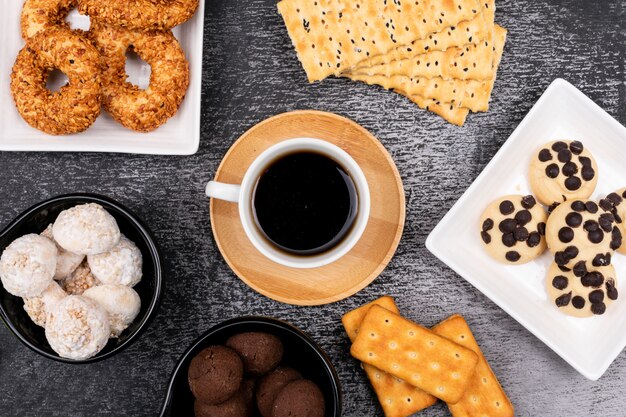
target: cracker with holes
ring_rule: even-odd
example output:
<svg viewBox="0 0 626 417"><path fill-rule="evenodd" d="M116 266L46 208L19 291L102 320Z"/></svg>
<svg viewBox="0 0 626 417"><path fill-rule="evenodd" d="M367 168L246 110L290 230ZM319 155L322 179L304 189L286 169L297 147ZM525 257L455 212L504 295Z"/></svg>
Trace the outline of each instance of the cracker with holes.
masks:
<svg viewBox="0 0 626 417"><path fill-rule="evenodd" d="M478 355L478 364L467 389L461 400L454 404L447 404L453 417L479 416L502 417L514 417L514 408L482 353L465 319L459 315L454 315L433 327L433 331L437 334L472 350Z"/></svg>
<svg viewBox="0 0 626 417"><path fill-rule="evenodd" d="M423 390L436 397L453 404L460 400L468 386L479 358L473 351L437 335L433 332L379 306L372 306L364 318L358 335L351 348L351 356L389 373Z"/></svg>
<svg viewBox="0 0 626 417"><path fill-rule="evenodd" d="M508 195L492 202L484 212L480 220L480 238L488 254L497 261L512 264L523 264L536 258L544 252L546 248L545 236L547 215L543 207L537 203L533 195Z"/></svg>
<svg viewBox="0 0 626 417"><path fill-rule="evenodd" d="M435 397L413 386L402 380L371 365L364 363L362 365L377 396L386 417L406 417L432 405L437 401ZM399 311L392 297L384 296L347 313L342 318L342 323L351 341L355 340L364 317L373 305L377 305L399 315Z"/></svg>
<svg viewBox="0 0 626 417"><path fill-rule="evenodd" d="M553 262L546 276L546 286L549 298L555 306L563 313L576 317L587 317L604 314L609 305L618 298L617 281L614 267L610 264L605 266L593 266L590 261L580 260L571 269L560 266Z"/></svg>
<svg viewBox="0 0 626 417"><path fill-rule="evenodd" d="M622 188L614 192L609 194L603 199L599 200L599 206L604 210L612 213L614 217L622 236L626 236L626 188ZM624 243L617 249L621 254L626 254L626 245Z"/></svg>
<svg viewBox="0 0 626 417"><path fill-rule="evenodd" d="M622 245L622 235L613 214L602 209L593 200L575 200L562 203L552 211L548 219L546 227L546 240L548 247L554 254L556 265L571 268L580 260L590 261L593 267L605 266L611 263L612 253Z"/></svg>
<svg viewBox="0 0 626 417"><path fill-rule="evenodd" d="M386 53L399 46L406 45L464 21L471 20L480 9L478 0L422 0L418 1L382 0L373 1L353 0L338 2L331 0L282 0L278 5L279 12L282 16L295 49L310 82L323 79L331 75L337 75L352 68L365 59Z"/></svg>
<svg viewBox="0 0 626 417"><path fill-rule="evenodd" d="M548 205L574 199L586 199L592 194L596 187L598 179L598 168L595 160L589 150L579 141L562 140L548 143L540 147L532 157L529 169L529 180L532 191L543 204Z"/></svg>

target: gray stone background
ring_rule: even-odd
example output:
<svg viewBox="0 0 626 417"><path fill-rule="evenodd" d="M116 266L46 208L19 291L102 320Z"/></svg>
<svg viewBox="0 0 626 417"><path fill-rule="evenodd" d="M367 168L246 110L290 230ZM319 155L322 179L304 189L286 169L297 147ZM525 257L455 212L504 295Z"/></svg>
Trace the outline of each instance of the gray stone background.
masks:
<svg viewBox="0 0 626 417"><path fill-rule="evenodd" d="M554 78L562 77L573 83L622 123L626 124L626 0L499 0L496 20L510 31L489 113L472 115L464 128L452 126L392 93L341 79L329 79L314 85L308 85L275 7L276 0L207 0L202 101L202 142L198 154L188 157L164 157L105 154L0 153L0 224L5 224L27 207L56 194L82 191L106 194L129 206L152 228L165 255L166 289L160 311L149 329L136 343L115 358L88 366L71 366L46 360L24 347L6 328L0 327L0 416L155 416L160 409L169 376L179 356L197 336L218 322L243 314L268 314L291 322L311 334L327 350L343 382L345 417L383 416L362 371L348 353L349 345L339 322L342 313L383 294L395 295L403 313L428 327L455 312L465 315L490 363L521 416L626 416L626 355L623 351L599 382L588 381L478 291L437 260L423 246L429 232L476 177ZM281 304L254 293L231 272L216 249L209 225L208 202L202 192L229 146L248 128L269 116L295 109L316 109L338 113L358 122L378 137L394 157L404 182L407 200L407 221L402 242L391 264L372 285L353 297L333 305L305 308ZM419 414L428 417L449 415L445 405L439 404Z"/></svg>

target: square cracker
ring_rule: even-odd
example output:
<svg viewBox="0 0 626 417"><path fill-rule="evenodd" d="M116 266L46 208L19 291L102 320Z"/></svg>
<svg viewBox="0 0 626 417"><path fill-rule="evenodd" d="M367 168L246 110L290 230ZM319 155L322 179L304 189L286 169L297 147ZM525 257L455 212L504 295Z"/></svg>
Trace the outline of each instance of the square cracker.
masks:
<svg viewBox="0 0 626 417"><path fill-rule="evenodd" d="M362 364L364 370L376 394L386 417L406 417L432 405L437 401L435 397L369 364ZM392 297L384 296L347 313L342 318L342 322L351 342L357 337L358 331L365 316L373 305L378 305L399 315L399 311Z"/></svg>
<svg viewBox="0 0 626 417"><path fill-rule="evenodd" d="M462 399L455 404L447 404L453 417L487 416L494 417L514 417L514 408L505 393L482 353L465 319L459 315L454 315L433 327L433 331L439 335L475 351L478 356L478 364L469 386Z"/></svg>
<svg viewBox="0 0 626 417"><path fill-rule="evenodd" d="M422 39L433 33L473 18L480 8L479 0L423 0L413 1L391 0L282 0L278 5L278 9L283 18L294 47L310 82L320 80L330 75L337 75L353 67L366 58L383 54L400 45L408 45L416 39Z"/></svg>
<svg viewBox="0 0 626 417"><path fill-rule="evenodd" d="M479 357L473 351L437 335L431 331L381 307L374 305L368 311L363 321L358 335L351 348L351 356L389 373L453 405L461 399L470 381Z"/></svg>

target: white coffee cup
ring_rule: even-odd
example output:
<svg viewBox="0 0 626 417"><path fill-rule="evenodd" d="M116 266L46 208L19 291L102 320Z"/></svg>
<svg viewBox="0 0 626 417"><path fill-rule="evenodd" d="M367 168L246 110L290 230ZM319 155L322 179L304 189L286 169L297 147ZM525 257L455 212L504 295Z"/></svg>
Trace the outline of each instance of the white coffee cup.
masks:
<svg viewBox="0 0 626 417"><path fill-rule="evenodd" d="M241 185L229 184L211 181L206 186L206 196L239 204L239 216L245 232L254 247L270 260L288 267L299 268L315 268L324 266L337 260L350 251L360 239L367 225L370 211L370 194L366 178L361 169L351 156L340 148L324 140L309 138L299 138L286 140L272 146L263 152L254 160L245 173ZM266 239L255 223L252 204L252 198L258 179L271 163L283 156L297 152L313 151L332 159L345 169L353 180L357 192L358 200L357 214L350 232L338 245L322 253L308 256L301 256L290 254L277 248Z"/></svg>

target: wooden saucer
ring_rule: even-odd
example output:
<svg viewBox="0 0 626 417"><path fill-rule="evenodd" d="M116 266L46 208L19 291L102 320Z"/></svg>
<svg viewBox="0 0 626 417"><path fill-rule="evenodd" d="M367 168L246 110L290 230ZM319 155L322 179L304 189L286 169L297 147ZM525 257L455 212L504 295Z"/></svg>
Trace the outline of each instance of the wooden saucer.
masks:
<svg viewBox="0 0 626 417"><path fill-rule="evenodd" d="M241 280L259 293L281 302L298 305L318 305L338 301L354 294L370 284L384 269L394 254L402 234L405 218L405 197L401 179L393 160L380 142L365 129L352 121L334 114L316 111L297 111L278 115L261 122L249 130L238 139L226 154L217 171L215 181L239 184L252 161L267 148L283 140L304 137L316 138L328 141L347 151L360 166L367 179L371 196L371 208L369 222L360 240L350 252L337 261L323 267L311 269L297 269L286 267L269 260L257 250L248 239L240 222L237 204L211 198L210 212L212 228L217 246L228 264Z"/></svg>

